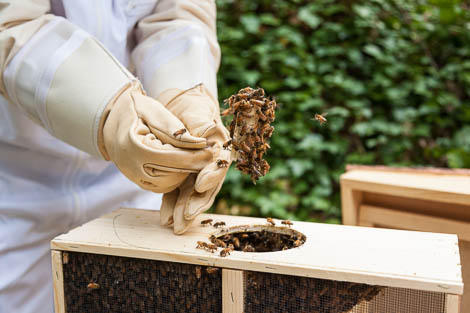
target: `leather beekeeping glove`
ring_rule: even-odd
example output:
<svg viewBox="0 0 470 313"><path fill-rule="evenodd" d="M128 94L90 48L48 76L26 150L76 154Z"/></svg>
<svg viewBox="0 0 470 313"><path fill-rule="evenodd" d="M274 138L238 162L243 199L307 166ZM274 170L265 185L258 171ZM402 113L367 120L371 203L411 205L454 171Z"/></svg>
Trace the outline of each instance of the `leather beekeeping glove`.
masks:
<svg viewBox="0 0 470 313"><path fill-rule="evenodd" d="M230 151L224 149L222 145L230 139L228 131L221 122L218 102L202 84L186 90L170 89L165 91L157 98L161 103L165 104L166 108L182 121L192 136L207 138L207 143L214 152L215 157L214 161L205 166L198 174L190 174L186 180L175 190L164 195L161 210L161 225L173 225L174 233L179 234L184 233L190 226L192 222L197 216L210 208L222 185L231 162Z"/></svg>
<svg viewBox="0 0 470 313"><path fill-rule="evenodd" d="M192 136L186 129L184 124L159 102L145 95L141 89L139 84L134 82L126 87L106 108L101 122L102 130L98 145L105 159L113 161L124 175L141 187L150 191L163 193L172 191L184 181L190 173L197 173L213 161L212 149L206 149L206 139Z"/></svg>

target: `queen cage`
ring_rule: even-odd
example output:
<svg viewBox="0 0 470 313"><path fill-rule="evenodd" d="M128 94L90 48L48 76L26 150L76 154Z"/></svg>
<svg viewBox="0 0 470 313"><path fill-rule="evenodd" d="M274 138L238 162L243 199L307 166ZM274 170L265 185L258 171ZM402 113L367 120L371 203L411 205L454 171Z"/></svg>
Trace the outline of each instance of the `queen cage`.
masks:
<svg viewBox="0 0 470 313"><path fill-rule="evenodd" d="M175 236L170 228L160 226L159 212L130 209L120 209L57 237L51 243L56 312L184 312L205 313L209 312L240 313L270 312L363 313L367 312L400 313L458 313L463 289L457 236L453 235L300 222L294 222L291 228L282 225L277 220L276 226L268 226L265 219L203 214L183 236ZM225 257L220 256L220 247L216 253L196 248L198 240L208 242L211 234L221 238L228 234L252 233L257 231L277 233L272 238L291 236L304 239L300 245L273 252L254 252L232 251ZM207 219L226 222L224 229L201 225L201 221Z"/></svg>

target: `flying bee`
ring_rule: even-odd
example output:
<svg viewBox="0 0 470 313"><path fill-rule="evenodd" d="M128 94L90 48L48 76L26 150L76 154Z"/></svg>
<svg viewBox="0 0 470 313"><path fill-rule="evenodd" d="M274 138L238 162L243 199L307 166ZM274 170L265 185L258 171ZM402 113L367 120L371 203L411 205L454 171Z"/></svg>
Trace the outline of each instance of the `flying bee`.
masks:
<svg viewBox="0 0 470 313"><path fill-rule="evenodd" d="M186 133L187 130L185 128L181 128L183 129L180 129L173 133L174 138L175 137L180 136L185 133Z"/></svg>
<svg viewBox="0 0 470 313"><path fill-rule="evenodd" d="M215 267L208 267L207 266L206 271L208 274L213 274L218 272L219 270L219 268Z"/></svg>
<svg viewBox="0 0 470 313"><path fill-rule="evenodd" d="M325 113L321 114L316 114L314 115L314 119L320 123L320 125L322 125L327 122L327 119L324 117L326 117L328 113Z"/></svg>
<svg viewBox="0 0 470 313"><path fill-rule="evenodd" d="M281 224L286 225L289 227L290 227L294 224L290 221L288 220L283 220L281 223Z"/></svg>
<svg viewBox="0 0 470 313"><path fill-rule="evenodd" d="M229 163L227 160L219 160L221 159L217 160L217 162L216 162L218 167L220 168L224 168L228 167Z"/></svg>
<svg viewBox="0 0 470 313"><path fill-rule="evenodd" d="M225 149L229 149L227 148L232 144L232 140L229 140L223 144L223 148Z"/></svg>
<svg viewBox="0 0 470 313"><path fill-rule="evenodd" d="M214 220L210 219L207 219L202 221L201 220L201 225L212 225L212 221Z"/></svg>
<svg viewBox="0 0 470 313"><path fill-rule="evenodd" d="M219 222L215 222L217 223L213 224L213 227L217 228L223 226L227 225L224 223L226 222L221 221Z"/></svg>
<svg viewBox="0 0 470 313"><path fill-rule="evenodd" d="M87 285L87 288L93 290L101 288L99 287L101 286L97 283L91 282Z"/></svg>
<svg viewBox="0 0 470 313"><path fill-rule="evenodd" d="M275 226L276 225L274 221L271 217L269 217L265 220L267 220L267 222L273 226Z"/></svg>

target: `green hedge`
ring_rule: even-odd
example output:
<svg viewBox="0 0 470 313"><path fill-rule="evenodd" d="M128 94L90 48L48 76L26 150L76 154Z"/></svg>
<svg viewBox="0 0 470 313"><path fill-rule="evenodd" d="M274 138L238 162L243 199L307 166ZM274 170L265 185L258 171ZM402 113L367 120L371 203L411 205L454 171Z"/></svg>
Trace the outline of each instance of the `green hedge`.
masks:
<svg viewBox="0 0 470 313"><path fill-rule="evenodd" d="M414 1L406 0L317 0L313 1L291 0L218 0L218 34L222 52L222 62L219 74L219 97L221 101L246 85L262 87L280 103L268 159L272 166L269 174L254 186L246 176L231 168L216 203L216 212L332 222L340 222L339 176L347 163L401 165L430 165L444 167L470 167L470 13L468 4L455 0ZM312 120L314 113L328 112L328 124L323 126Z"/></svg>

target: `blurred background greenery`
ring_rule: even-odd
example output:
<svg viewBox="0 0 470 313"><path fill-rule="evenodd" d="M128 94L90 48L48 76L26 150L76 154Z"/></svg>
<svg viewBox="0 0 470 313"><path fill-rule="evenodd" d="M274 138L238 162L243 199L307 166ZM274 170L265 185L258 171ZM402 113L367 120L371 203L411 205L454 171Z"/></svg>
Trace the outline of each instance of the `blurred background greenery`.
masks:
<svg viewBox="0 0 470 313"><path fill-rule="evenodd" d="M218 34L222 52L222 62L219 74L219 97L221 101L247 85L262 87L280 103L267 160L271 165L271 172L255 185L232 166L214 207L217 213L275 217L336 223L340 222L339 178L347 163L398 165L429 165L443 167L470 167L470 2L455 0L412 1L408 0L218 0ZM315 113L328 112L328 123L323 126L311 119Z"/></svg>

